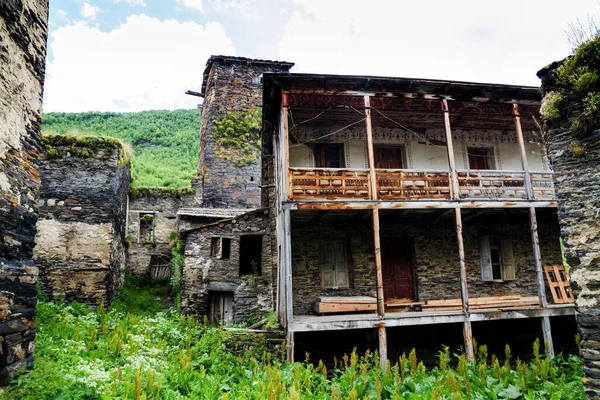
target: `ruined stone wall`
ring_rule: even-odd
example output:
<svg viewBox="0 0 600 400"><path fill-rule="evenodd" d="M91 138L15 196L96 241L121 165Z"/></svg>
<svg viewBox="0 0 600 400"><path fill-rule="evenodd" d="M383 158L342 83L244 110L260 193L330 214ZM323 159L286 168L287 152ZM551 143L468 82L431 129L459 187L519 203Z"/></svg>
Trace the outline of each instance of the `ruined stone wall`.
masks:
<svg viewBox="0 0 600 400"><path fill-rule="evenodd" d="M213 121L217 120L231 112L242 112L262 107L262 88L261 75L266 72L287 72L290 64L265 63L244 59L229 59L225 61L218 57L212 61L212 67L207 77L204 101L202 108L201 137L199 160L198 177L192 184L197 192L196 205L204 207L223 208L229 207L246 208L260 208L261 158L244 166L237 166L229 159L215 155L217 147L213 133Z"/></svg>
<svg viewBox="0 0 600 400"><path fill-rule="evenodd" d="M559 206L559 217L562 236L564 240L567 261L571 267L570 280L576 300L576 318L581 336L581 354L584 361L585 389L589 399L597 399L600 395L600 195L600 130L596 130L587 135L581 135L571 130L573 118L561 118L553 122L547 121L547 137L550 158L555 172L555 185ZM552 71L545 71L550 73L543 78L542 91L548 92L553 90ZM581 154L571 151L574 141L583 147ZM581 105L569 104L573 109L571 115L578 115Z"/></svg>
<svg viewBox="0 0 600 400"><path fill-rule="evenodd" d="M122 284L125 270L125 225L127 201L130 180L129 167L119 156L121 145L116 141L99 138L86 140L83 144L75 138L58 137L44 137L44 151L40 168L41 183L40 216L37 226L35 257L40 263L40 279L42 290L51 297L62 296L68 301L75 301L96 305L99 300L108 304L112 301L118 287Z"/></svg>
<svg viewBox="0 0 600 400"><path fill-rule="evenodd" d="M171 234L177 231L177 211L191 200L189 194L182 195L159 189L143 190L138 194L134 193L130 197L127 234L130 244L127 251L128 259L128 272L133 275L145 276L149 274L150 259L154 255L161 255L169 258L171 250L169 245L172 241ZM146 212L154 212L154 225L153 240L149 241L147 237L140 237L140 217Z"/></svg>
<svg viewBox="0 0 600 400"><path fill-rule="evenodd" d="M39 269L31 259L34 245L35 227L38 216L37 198L39 193L39 178L37 167L40 150L39 138L42 106L42 89L45 65L48 10L48 2L43 0L0 1L0 385L5 385L16 370L33 365L35 323L32 319L35 313L36 296L35 285Z"/></svg>
<svg viewBox="0 0 600 400"><path fill-rule="evenodd" d="M360 223L339 221L333 216L316 225L312 224L292 223L292 261L294 314L313 314L314 303L319 296L348 296L361 295L376 296L376 284L372 229L370 218ZM535 267L528 222L524 215L509 222L495 220L467 222L463 228L469 297L477 297L512 295L537 296L537 285ZM401 237L412 238L414 245L414 262L418 301L460 298L460 288L457 243L453 218L442 219L426 216L407 218L400 221L382 215L380 231L381 237ZM486 282L481 281L479 246L479 237L490 234L511 237L516 267L516 281ZM350 272L352 283L350 288L321 288L319 262L319 247L321 242L342 237L348 240L352 267ZM561 261L558 231L555 221L540 222L543 263L548 266Z"/></svg>
<svg viewBox="0 0 600 400"><path fill-rule="evenodd" d="M218 224L213 224L191 233L186 236L185 255L185 264L183 270L182 301L182 311L186 314L200 317L208 314L209 291L225 290L234 292L234 322L238 323L254 319L267 312L273 311L273 290L271 278L274 266L271 261L270 235L268 229L269 218L266 213L260 210L252 214L246 214L247 219L241 218ZM240 276L240 239L241 235L262 235L262 276L251 279L245 279ZM211 256L211 241L212 237L225 237L231 239L231 249L229 259L219 259Z"/></svg>

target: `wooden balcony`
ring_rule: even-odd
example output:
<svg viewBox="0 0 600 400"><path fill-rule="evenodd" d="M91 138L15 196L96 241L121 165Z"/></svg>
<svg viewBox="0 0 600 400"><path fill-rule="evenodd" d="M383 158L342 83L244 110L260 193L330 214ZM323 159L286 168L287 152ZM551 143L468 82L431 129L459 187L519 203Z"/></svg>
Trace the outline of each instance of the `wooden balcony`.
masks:
<svg viewBox="0 0 600 400"><path fill-rule="evenodd" d="M328 200L368 200L373 198L371 194L370 171L365 169L301 168L289 168L288 180L291 200L323 199ZM452 200L451 176L449 171L426 171L391 169L377 169L376 174L377 199L385 201L438 200ZM458 175L459 189L458 198L466 200L528 200L525 182L525 171L473 170L459 170ZM554 200L555 196L551 172L531 172L533 200Z"/></svg>

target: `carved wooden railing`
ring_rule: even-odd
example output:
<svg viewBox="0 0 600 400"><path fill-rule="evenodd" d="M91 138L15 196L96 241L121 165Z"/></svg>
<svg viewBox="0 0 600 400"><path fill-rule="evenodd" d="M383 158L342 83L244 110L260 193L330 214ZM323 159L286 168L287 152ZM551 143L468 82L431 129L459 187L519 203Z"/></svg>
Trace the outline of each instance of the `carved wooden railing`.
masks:
<svg viewBox="0 0 600 400"><path fill-rule="evenodd" d="M449 172L431 171L397 170L384 170L376 169L378 197L382 200L408 200L431 199L451 199L450 178Z"/></svg>
<svg viewBox="0 0 600 400"><path fill-rule="evenodd" d="M525 181L525 172L521 171L479 170L458 170L459 190L460 198L467 199L520 199L524 200L528 199ZM532 190L534 200L553 200L555 196L551 172L531 172Z"/></svg>
<svg viewBox="0 0 600 400"><path fill-rule="evenodd" d="M321 168L316 169L304 168L290 168L289 172L288 181L291 187L291 195L292 199L311 199L315 198L334 199L370 199L369 170Z"/></svg>

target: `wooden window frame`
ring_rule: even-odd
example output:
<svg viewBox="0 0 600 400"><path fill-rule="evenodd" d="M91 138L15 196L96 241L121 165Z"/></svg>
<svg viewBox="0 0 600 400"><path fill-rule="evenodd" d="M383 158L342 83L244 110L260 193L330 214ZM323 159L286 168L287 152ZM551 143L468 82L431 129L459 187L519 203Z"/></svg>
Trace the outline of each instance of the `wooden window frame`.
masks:
<svg viewBox="0 0 600 400"><path fill-rule="evenodd" d="M227 237L216 236L211 238L210 254L211 258L220 259L230 259L231 253L231 243L232 239Z"/></svg>
<svg viewBox="0 0 600 400"><path fill-rule="evenodd" d="M377 144L377 143L373 145L374 149L375 161L375 169L408 169L408 161L406 145L404 144ZM399 149L400 153L400 160L401 168L384 168L377 166L378 161L377 153L377 149L390 149L395 148Z"/></svg>
<svg viewBox="0 0 600 400"><path fill-rule="evenodd" d="M505 282L517 280L516 266L516 262L513 251L512 240L509 236L491 235L486 235L479 238L480 268L482 281L487 282ZM501 275L501 279L494 279L493 274L493 268L491 256L492 247L499 251L499 255L501 267L500 269ZM491 246L491 240L493 239L497 240L499 244L495 246Z"/></svg>
<svg viewBox="0 0 600 400"><path fill-rule="evenodd" d="M314 143L314 163L316 168L346 168L345 151L345 145L342 141L338 143ZM325 148L334 146L338 147L339 157L340 167L327 167L325 157Z"/></svg>
<svg viewBox="0 0 600 400"><path fill-rule="evenodd" d="M494 146L466 146L467 157L468 165L468 169L473 170L496 170L497 166L496 157L496 152ZM478 151L484 150L490 153L487 156L489 168L485 169L477 168L473 168L471 165L469 153L473 151L473 150Z"/></svg>

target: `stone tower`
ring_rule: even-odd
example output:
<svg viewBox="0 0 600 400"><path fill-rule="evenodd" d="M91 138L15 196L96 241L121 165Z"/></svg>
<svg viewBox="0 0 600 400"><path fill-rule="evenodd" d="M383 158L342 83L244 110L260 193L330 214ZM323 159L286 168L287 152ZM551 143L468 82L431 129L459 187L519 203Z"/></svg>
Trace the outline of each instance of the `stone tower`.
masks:
<svg viewBox="0 0 600 400"><path fill-rule="evenodd" d="M192 185L196 193L195 206L209 208L257 208L261 205L260 192L261 161L259 156L254 160L240 165L233 160L230 152L224 151L223 146L217 142L214 133L214 123L230 113L242 113L261 110L262 106L262 75L266 72L288 72L294 63L223 56L211 56L207 63L203 77L202 94L205 100L202 106L201 137L197 178L193 180Z"/></svg>

